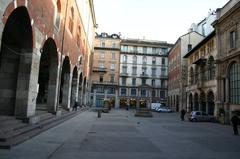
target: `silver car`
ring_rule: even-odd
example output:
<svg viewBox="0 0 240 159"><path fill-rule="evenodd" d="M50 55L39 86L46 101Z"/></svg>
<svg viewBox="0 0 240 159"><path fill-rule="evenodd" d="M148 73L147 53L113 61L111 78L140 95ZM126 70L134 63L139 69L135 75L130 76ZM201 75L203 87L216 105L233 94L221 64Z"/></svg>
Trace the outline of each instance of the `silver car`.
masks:
<svg viewBox="0 0 240 159"><path fill-rule="evenodd" d="M214 117L209 115L202 111L192 111L189 116L189 118L188 116L189 121L195 122L200 121L214 121Z"/></svg>

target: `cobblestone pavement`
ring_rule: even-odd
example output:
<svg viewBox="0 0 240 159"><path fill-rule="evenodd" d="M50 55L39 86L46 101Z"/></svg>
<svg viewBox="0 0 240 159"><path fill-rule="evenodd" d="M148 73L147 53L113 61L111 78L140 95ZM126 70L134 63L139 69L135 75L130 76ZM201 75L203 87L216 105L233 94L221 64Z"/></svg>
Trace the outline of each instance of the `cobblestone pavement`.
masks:
<svg viewBox="0 0 240 159"><path fill-rule="evenodd" d="M239 159L240 153L240 137L232 135L232 127L213 123L208 123L202 122L194 123L186 121L180 121L179 114L175 113L163 114L165 113L154 113L154 118L146 118L134 117L134 111L118 110L113 110L109 113L104 113L101 118L97 118L97 113L92 111L85 112L23 143L9 150L0 150L0 159L7 159L78 159L76 158L88 159L173 159Z"/></svg>

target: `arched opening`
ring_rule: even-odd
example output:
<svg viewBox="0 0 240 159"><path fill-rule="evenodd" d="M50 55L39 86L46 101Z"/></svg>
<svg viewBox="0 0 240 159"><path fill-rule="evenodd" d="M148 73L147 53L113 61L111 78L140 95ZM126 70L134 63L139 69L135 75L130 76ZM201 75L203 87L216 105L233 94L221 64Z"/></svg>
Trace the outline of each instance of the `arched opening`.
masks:
<svg viewBox="0 0 240 159"><path fill-rule="evenodd" d="M190 112L193 111L193 98L192 93L190 93L189 98L189 110Z"/></svg>
<svg viewBox="0 0 240 159"><path fill-rule="evenodd" d="M204 92L201 92L200 95L200 101L199 99L201 111L206 112L206 97Z"/></svg>
<svg viewBox="0 0 240 159"><path fill-rule="evenodd" d="M77 101L78 101L77 96L78 91L77 93L78 90L77 86L78 78L78 74L77 67L75 66L73 71L72 80L71 95L71 106L73 106L76 100Z"/></svg>
<svg viewBox="0 0 240 159"><path fill-rule="evenodd" d="M198 94L196 92L194 95L194 111L200 110L199 109L199 103Z"/></svg>
<svg viewBox="0 0 240 159"><path fill-rule="evenodd" d="M208 114L213 115L214 115L215 104L214 99L214 93L211 91L209 91L207 95L207 99L208 109Z"/></svg>
<svg viewBox="0 0 240 159"><path fill-rule="evenodd" d="M130 99L130 108L131 108L135 109L137 106L137 100L135 98L131 98L133 99Z"/></svg>
<svg viewBox="0 0 240 159"><path fill-rule="evenodd" d="M0 59L0 115L16 115L16 111L15 108L16 104L22 108L21 113L26 114L23 110L25 106L26 101L22 99L26 94L23 90L29 82L28 78L30 74L30 66L26 64L26 60L29 60L28 57L33 50L33 42L32 29L29 15L26 7L19 7L13 11L8 18L3 31L1 44ZM18 102L18 97L21 103Z"/></svg>
<svg viewBox="0 0 240 159"><path fill-rule="evenodd" d="M60 94L59 102L63 107L68 108L68 104L69 98L68 100L69 96L68 97L69 93L70 75L70 62L69 57L65 57L64 62L63 60L62 72L61 77Z"/></svg>
<svg viewBox="0 0 240 159"><path fill-rule="evenodd" d="M55 108L48 108L54 106L54 101L53 97L55 97L56 93L57 74L58 68L58 57L57 48L55 43L53 39L49 38L44 44L43 49L42 47L42 52L40 60L39 74L38 78L38 82L39 86L38 87L37 106L37 110L51 110Z"/></svg>

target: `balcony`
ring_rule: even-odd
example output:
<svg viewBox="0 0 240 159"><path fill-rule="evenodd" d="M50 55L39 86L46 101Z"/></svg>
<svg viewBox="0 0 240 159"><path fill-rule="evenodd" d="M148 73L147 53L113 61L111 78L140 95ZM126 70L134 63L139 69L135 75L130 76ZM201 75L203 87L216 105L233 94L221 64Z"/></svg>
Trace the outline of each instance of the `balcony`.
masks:
<svg viewBox="0 0 240 159"><path fill-rule="evenodd" d="M92 81L92 84L96 84L105 85L116 85L117 87L118 83L117 82L107 81Z"/></svg>
<svg viewBox="0 0 240 159"><path fill-rule="evenodd" d="M140 74L140 77L145 77L145 78L149 77L148 74L147 74L143 72L144 73Z"/></svg>
<svg viewBox="0 0 240 159"><path fill-rule="evenodd" d="M107 72L107 68L101 67L93 67L92 71L95 72Z"/></svg>
<svg viewBox="0 0 240 159"><path fill-rule="evenodd" d="M124 72L120 73L120 76L128 76L128 73Z"/></svg>
<svg viewBox="0 0 240 159"><path fill-rule="evenodd" d="M167 79L169 77L166 75L160 75L159 77L162 79Z"/></svg>

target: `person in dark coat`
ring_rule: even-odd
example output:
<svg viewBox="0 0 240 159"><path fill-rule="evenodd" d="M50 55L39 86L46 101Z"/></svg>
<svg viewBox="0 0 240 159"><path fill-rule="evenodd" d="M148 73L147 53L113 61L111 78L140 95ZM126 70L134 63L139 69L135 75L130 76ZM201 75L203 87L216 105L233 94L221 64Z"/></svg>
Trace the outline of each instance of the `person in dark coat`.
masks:
<svg viewBox="0 0 240 159"><path fill-rule="evenodd" d="M232 124L233 128L234 135L238 135L238 126L239 120L238 116L234 115L233 116L231 119Z"/></svg>
<svg viewBox="0 0 240 159"><path fill-rule="evenodd" d="M181 113L181 117L180 115L182 121L184 121L184 119L186 112L183 108L180 113Z"/></svg>
<svg viewBox="0 0 240 159"><path fill-rule="evenodd" d="M73 107L74 112L75 111L77 111L78 106L78 102L76 100Z"/></svg>

